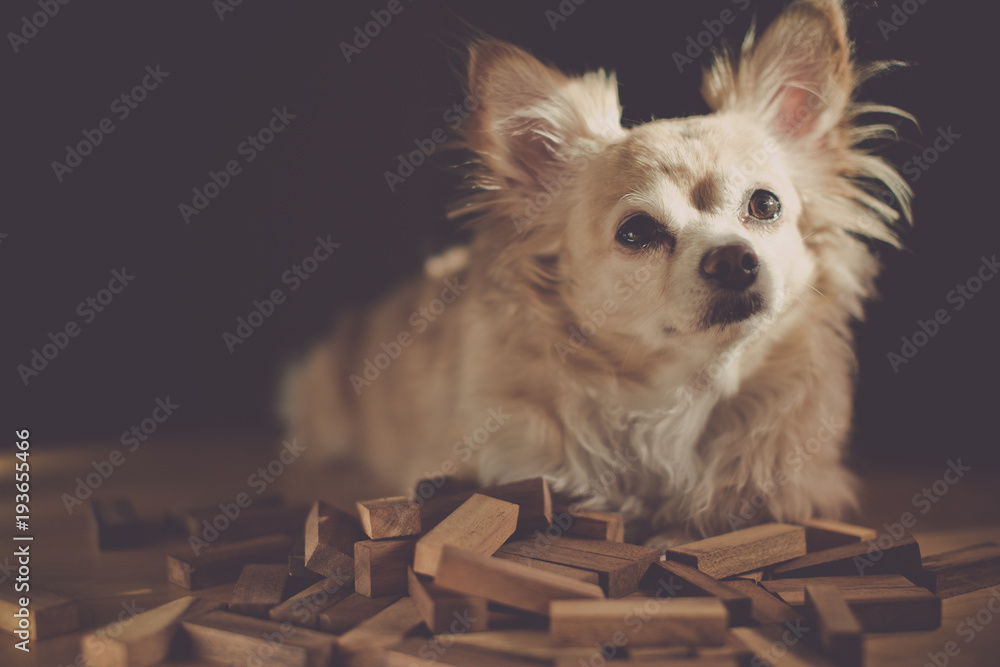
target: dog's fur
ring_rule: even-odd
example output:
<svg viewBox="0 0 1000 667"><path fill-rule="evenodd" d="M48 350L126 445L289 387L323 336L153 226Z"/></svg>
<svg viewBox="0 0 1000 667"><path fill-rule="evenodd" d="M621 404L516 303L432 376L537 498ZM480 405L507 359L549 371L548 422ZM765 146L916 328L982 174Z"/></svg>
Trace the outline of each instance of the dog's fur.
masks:
<svg viewBox="0 0 1000 667"><path fill-rule="evenodd" d="M794 521L837 514L854 501L853 480L841 461L851 419L853 359L851 325L872 293L877 263L865 238L895 244L896 211L870 192L873 183L891 192L908 220L910 189L890 165L859 147L869 139L895 136L891 125L858 123L862 112L903 113L891 108L853 102L857 85L889 64L860 67L853 62L843 7L833 0L801 0L790 5L758 40L751 31L738 54L720 53L704 77L703 94L714 113L622 128L615 76L601 70L569 78L511 45L481 38L469 47L468 88L480 106L462 128L464 145L474 156L467 177L468 191L451 210L475 230L471 243L428 262L426 276L407 284L367 313L342 319L331 340L318 346L288 376L284 405L291 433L312 449L338 455L353 451L404 493L416 479L447 473L495 483L544 474L555 490L580 498L585 506L623 511L638 535L658 533L670 543L766 520ZM749 245L760 260L755 284L745 292L722 289L700 273L703 256L713 248L734 243ZM653 218L663 230L646 248L627 247L615 239L620 225L637 213ZM779 219L761 223L747 214L747 200L758 188L775 193L782 204Z"/></svg>

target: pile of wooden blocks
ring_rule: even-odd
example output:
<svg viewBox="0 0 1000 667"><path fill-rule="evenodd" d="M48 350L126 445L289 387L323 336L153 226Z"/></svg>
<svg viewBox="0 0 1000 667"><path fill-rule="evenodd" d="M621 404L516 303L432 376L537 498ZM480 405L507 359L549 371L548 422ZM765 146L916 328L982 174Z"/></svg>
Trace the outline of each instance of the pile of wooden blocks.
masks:
<svg viewBox="0 0 1000 667"><path fill-rule="evenodd" d="M607 664L764 665L790 653L811 664L862 665L862 634L936 629L941 621L941 599L1000 583L1000 544L988 543L921 560L918 544L908 534L891 535L837 522L815 521L805 525L763 524L680 546L665 552L624 542L621 516L556 507L542 477L474 491L442 493L415 501L401 497L358 502L350 513L318 501L302 522L286 519L283 532L254 536L250 524L276 528L276 519L254 522L251 509L237 541L219 540L197 556L190 550L167 557L168 581L193 593L142 614L114 638L102 629L83 638L83 651L96 666L150 666L170 657L186 656L229 664L266 665L473 665L480 667L527 665L600 666ZM229 604L199 599L197 590L236 581ZM195 516L192 530L204 525Z"/></svg>

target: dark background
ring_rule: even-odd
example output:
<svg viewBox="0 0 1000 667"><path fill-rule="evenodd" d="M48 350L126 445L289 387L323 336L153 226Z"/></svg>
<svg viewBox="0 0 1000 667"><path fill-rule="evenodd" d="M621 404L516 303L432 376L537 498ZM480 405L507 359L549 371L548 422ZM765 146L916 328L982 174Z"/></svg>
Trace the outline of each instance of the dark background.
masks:
<svg viewBox="0 0 1000 667"><path fill-rule="evenodd" d="M560 2L411 2L348 64L339 46L387 2L244 2L220 19L212 3L71 2L15 54L6 39L0 50L4 86L5 168L0 274L4 306L4 416L12 428L30 427L37 442L118 435L152 413L155 399L168 397L181 406L164 427L172 430L268 423L278 371L290 353L324 330L338 304L369 300L416 268L425 254L441 246L451 231L441 214L456 179L443 162L422 166L390 195L382 174L439 126L443 109L461 100L455 52L469 24L519 45L571 72L602 66L617 71L626 120L705 113L698 91L707 53L679 74L670 56L728 7L737 15L722 38L741 41L753 14L766 24L784 3L756 2L745 12L728 0L683 3L586 1L553 31L545 14ZM852 31L860 60L901 59L916 64L869 84L861 96L914 112L923 130L899 121L903 142L884 151L899 166L931 144L939 128L950 128L961 137L916 182L915 229L905 236L906 251L880 248L887 269L879 283L885 299L871 305L859 335L860 372L854 451L872 457L997 463L997 317L1000 280L992 281L958 313L945 295L1000 249L996 228L995 19L993 4L913 2L908 21L885 39L877 22L891 19L893 3L855 2ZM187 226L177 208L232 158L240 141L266 125L275 106L297 118ZM16 369L77 315L77 304L106 286L112 270L124 266L136 279L25 387ZM231 355L221 336L275 287L289 298ZM896 374L885 357L939 308L949 309L953 319ZM50 165L105 117L117 127L59 184ZM342 246L294 293L281 280L282 274L312 251L319 234ZM140 82L147 64L170 74L124 121L113 117L110 102ZM22 17L40 11L35 1L15 0L2 5L0 30L19 31Z"/></svg>

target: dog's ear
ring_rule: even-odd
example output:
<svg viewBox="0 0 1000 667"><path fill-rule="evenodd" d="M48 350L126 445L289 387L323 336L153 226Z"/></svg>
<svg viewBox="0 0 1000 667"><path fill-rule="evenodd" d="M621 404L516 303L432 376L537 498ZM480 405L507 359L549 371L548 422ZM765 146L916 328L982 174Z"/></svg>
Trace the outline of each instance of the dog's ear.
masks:
<svg viewBox="0 0 1000 667"><path fill-rule="evenodd" d="M706 75L703 85L703 96L714 110L748 111L765 119L779 137L795 141L823 137L838 124L849 104L855 81L844 11L840 0L798 0L785 9L759 40L755 40L752 30L744 43L738 63L720 57Z"/></svg>
<svg viewBox="0 0 1000 667"><path fill-rule="evenodd" d="M479 40L469 46L468 88L471 96L479 102L479 107L466 124L464 135L467 146L477 153L491 174L511 186L533 189L556 176L572 159L623 133L615 76L600 70L577 77L569 77L547 66L517 47L499 41Z"/></svg>

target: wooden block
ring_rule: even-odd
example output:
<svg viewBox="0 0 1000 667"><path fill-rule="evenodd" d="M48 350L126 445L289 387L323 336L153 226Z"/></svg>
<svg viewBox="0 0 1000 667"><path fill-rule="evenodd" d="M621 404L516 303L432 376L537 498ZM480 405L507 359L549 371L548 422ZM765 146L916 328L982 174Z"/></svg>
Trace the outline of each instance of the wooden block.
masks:
<svg viewBox="0 0 1000 667"><path fill-rule="evenodd" d="M305 523L305 563L307 568L326 577L342 578L346 576L353 576L353 565L354 543L366 539L358 519L322 501L317 501L310 511Z"/></svg>
<svg viewBox="0 0 1000 667"><path fill-rule="evenodd" d="M941 623L941 601L927 590L917 586L901 575L867 575L863 576L839 576L793 579L780 579L762 582L764 588L777 595L786 603L797 609L803 609L805 604L805 587L809 585L832 586L844 597L861 624L864 632L885 632L936 629Z"/></svg>
<svg viewBox="0 0 1000 667"><path fill-rule="evenodd" d="M564 533L576 537L620 542L624 542L624 518L620 513L592 511L578 509L571 505L562 505L554 508L554 521L560 526L565 525Z"/></svg>
<svg viewBox="0 0 1000 667"><path fill-rule="evenodd" d="M309 510L309 506L299 503L285 505L281 503L281 499L270 496L263 496L254 501L249 507L241 508L238 518L226 521L228 527L218 532L218 540L224 542L239 541L272 534L281 534L296 535L301 533L301 528ZM217 531L214 525L216 518L225 515L222 507L217 505L180 510L174 513L174 519L180 522L189 535L202 537L207 525Z"/></svg>
<svg viewBox="0 0 1000 667"><path fill-rule="evenodd" d="M565 577L445 545L442 550L439 570L434 582L443 587L471 595L478 596L513 607L541 614L547 614L549 602L562 599L601 599L605 596L601 587Z"/></svg>
<svg viewBox="0 0 1000 667"><path fill-rule="evenodd" d="M501 655L505 657L523 660L525 664L540 664L551 665L561 660L573 660L576 667L580 667L580 659L587 666L593 658L595 665L601 665L600 659L604 658L608 660L614 658L616 662L608 662L608 666L616 666L618 660L625 651L620 647L612 647L616 652L610 657L603 656L600 649L594 646L584 647L556 645L548 632L547 618L546 623L535 629L512 629L496 630L491 628L489 632L457 634L449 637L453 647L460 646L481 651L484 656ZM534 617L536 620L543 617Z"/></svg>
<svg viewBox="0 0 1000 667"><path fill-rule="evenodd" d="M128 498L123 497L101 498L95 497L89 502L97 526L99 549L105 550L129 548L141 545L145 540L145 527L139 518L132 503Z"/></svg>
<svg viewBox="0 0 1000 667"><path fill-rule="evenodd" d="M876 589L911 589L916 586L904 576L893 574L891 575L841 576L778 579L761 582L760 586L769 592L775 594L788 604L794 607L804 607L804 589L806 585L817 585L832 586L842 593L848 593L855 590Z"/></svg>
<svg viewBox="0 0 1000 667"><path fill-rule="evenodd" d="M752 665L774 665L778 667L833 667L833 663L800 640L808 635L803 626L780 624L769 624L756 627L744 627L734 628L730 631L753 652L756 658L749 663Z"/></svg>
<svg viewBox="0 0 1000 667"><path fill-rule="evenodd" d="M0 629L10 633L18 633L18 641L44 639L72 632L79 628L79 618L77 601L39 589L34 583L29 592L15 592L13 575L0 587ZM29 629L27 635L23 635L18 622L21 618L14 615L22 610L20 602L23 597L28 599L28 617Z"/></svg>
<svg viewBox="0 0 1000 667"><path fill-rule="evenodd" d="M848 544L873 540L877 537L876 529L854 525L834 520L824 519L814 519L803 524L805 529L807 552L820 551Z"/></svg>
<svg viewBox="0 0 1000 667"><path fill-rule="evenodd" d="M405 594L407 589L407 567L413 561L416 539L359 540L354 546L355 588L357 592L370 597Z"/></svg>
<svg viewBox="0 0 1000 667"><path fill-rule="evenodd" d="M521 564L540 570L557 574L588 583L599 585L600 581L598 572L592 570L569 566L528 557L511 552L504 551L502 546L492 557Z"/></svg>
<svg viewBox="0 0 1000 667"><path fill-rule="evenodd" d="M182 626L189 639L194 656L201 659L231 664L236 660L241 664L255 662L262 664L292 667L325 667L334 665L337 658L337 637L331 635L272 621L259 619L217 610L190 620L183 621Z"/></svg>
<svg viewBox="0 0 1000 667"><path fill-rule="evenodd" d="M534 551L533 559L571 567L589 570L597 573L600 585L607 597L618 598L637 590L641 575L638 563L632 560L581 551L556 545L551 545ZM527 550L523 547L533 545L533 541L527 540L504 544L498 549L498 553L507 553L523 556Z"/></svg>
<svg viewBox="0 0 1000 667"><path fill-rule="evenodd" d="M243 569L233 591L228 608L233 612L267 619L269 610L282 602L283 596L289 577L286 566L282 564L247 564Z"/></svg>
<svg viewBox="0 0 1000 667"><path fill-rule="evenodd" d="M635 576L635 583L630 583L627 587L630 591L635 590L642 577L652 563L660 561L660 553L658 549L625 543L620 543L611 541L560 536L554 539L517 541L512 543L520 547L520 555L543 559L542 555L549 547L554 546L610 557L630 560L636 563Z"/></svg>
<svg viewBox="0 0 1000 667"><path fill-rule="evenodd" d="M439 651L429 647L427 639L413 637L385 650L385 667L467 667L472 664L478 667L546 667L553 663L548 660L538 660L486 650L472 646L467 646L460 644L452 644L447 647L441 646Z"/></svg>
<svg viewBox="0 0 1000 667"><path fill-rule="evenodd" d="M788 561L774 567L772 573L773 578L793 578L828 576L844 576L903 573L912 573L921 570L921 559L918 543L910 536L906 536L885 548L866 542L858 542L808 554Z"/></svg>
<svg viewBox="0 0 1000 667"><path fill-rule="evenodd" d="M728 625L728 612L720 600L707 597L694 598L683 598L608 600L557 600L550 603L550 634L555 642L560 644L590 646L596 643L612 642L614 646L620 643L615 638L627 637L628 646L719 645L723 643Z"/></svg>
<svg viewBox="0 0 1000 667"><path fill-rule="evenodd" d="M1000 544L989 542L966 547L923 558L921 570L909 576L916 583L927 588L941 598L947 598L982 589L1000 584Z"/></svg>
<svg viewBox="0 0 1000 667"><path fill-rule="evenodd" d="M305 558L304 535L300 535L295 540L288 557L288 570L290 577L310 581L311 584L324 578L325 577L305 567Z"/></svg>
<svg viewBox="0 0 1000 667"><path fill-rule="evenodd" d="M423 621L416 607L411 599L407 597L399 600L358 625L339 638L340 651L348 656L362 655L373 656L374 660L367 664L377 664L385 649L398 643L422 626Z"/></svg>
<svg viewBox="0 0 1000 667"><path fill-rule="evenodd" d="M474 493L469 499L417 541L414 556L413 567L416 572L432 576L437 574L442 546L449 545L489 556L512 535L517 525L518 508L515 504Z"/></svg>
<svg viewBox="0 0 1000 667"><path fill-rule="evenodd" d="M166 660L174 637L184 616L196 601L194 596L186 596L139 614L128 623L115 622L99 630L86 634L81 640L82 653L91 667L148 667Z"/></svg>
<svg viewBox="0 0 1000 667"><path fill-rule="evenodd" d="M251 563L278 563L286 561L292 540L286 535L272 535L238 542L224 543L213 543L196 554L191 550L175 553L167 556L167 570L169 582L186 589L194 590L231 582L238 578L244 565Z"/></svg>
<svg viewBox="0 0 1000 667"><path fill-rule="evenodd" d="M751 617L757 623L763 625L776 623L780 624L799 621L803 618L795 609L762 588L756 583L750 580L734 580L726 583L735 591L750 598L751 602Z"/></svg>
<svg viewBox="0 0 1000 667"><path fill-rule="evenodd" d="M422 526L426 530L436 525L455 510L475 493L519 505L517 530L522 533L546 529L552 522L552 502L550 490L544 478L536 477L477 490L449 495L436 495L430 498L418 497Z"/></svg>
<svg viewBox="0 0 1000 667"><path fill-rule="evenodd" d="M303 627L314 629L318 629L320 625L320 619L319 612L337 603L354 593L351 579L340 581L333 578L328 578L316 583L269 610L268 615L271 620L290 623Z"/></svg>
<svg viewBox="0 0 1000 667"><path fill-rule="evenodd" d="M428 628L433 634L475 632L487 630L489 626L488 602L486 598L467 595L441 588L432 582L429 578L417 574L408 567L407 579L409 595Z"/></svg>
<svg viewBox="0 0 1000 667"><path fill-rule="evenodd" d="M666 551L666 559L686 563L718 579L795 558L806 553L804 527L786 524L770 523L739 530L679 546Z"/></svg>
<svg viewBox="0 0 1000 667"><path fill-rule="evenodd" d="M657 585L682 597L693 596L711 596L720 600L729 612L731 625L748 625L752 619L752 603L750 597L688 565L674 561L661 561L653 564L647 572L643 581L647 588L654 587L646 584Z"/></svg>
<svg viewBox="0 0 1000 667"><path fill-rule="evenodd" d="M399 596L386 596L375 598L370 598L353 591L341 600L333 603L317 612L319 630L335 634L343 634L400 600Z"/></svg>
<svg viewBox="0 0 1000 667"><path fill-rule="evenodd" d="M835 588L828 586L805 586L805 603L807 616L813 620L818 630L818 635L812 639L817 640L822 651L836 663L844 667L859 667L862 663L862 629L860 624L843 597Z"/></svg>
<svg viewBox="0 0 1000 667"><path fill-rule="evenodd" d="M380 539L418 535L421 531L420 505L404 496L394 497L356 502L357 509L364 532L372 539Z"/></svg>

